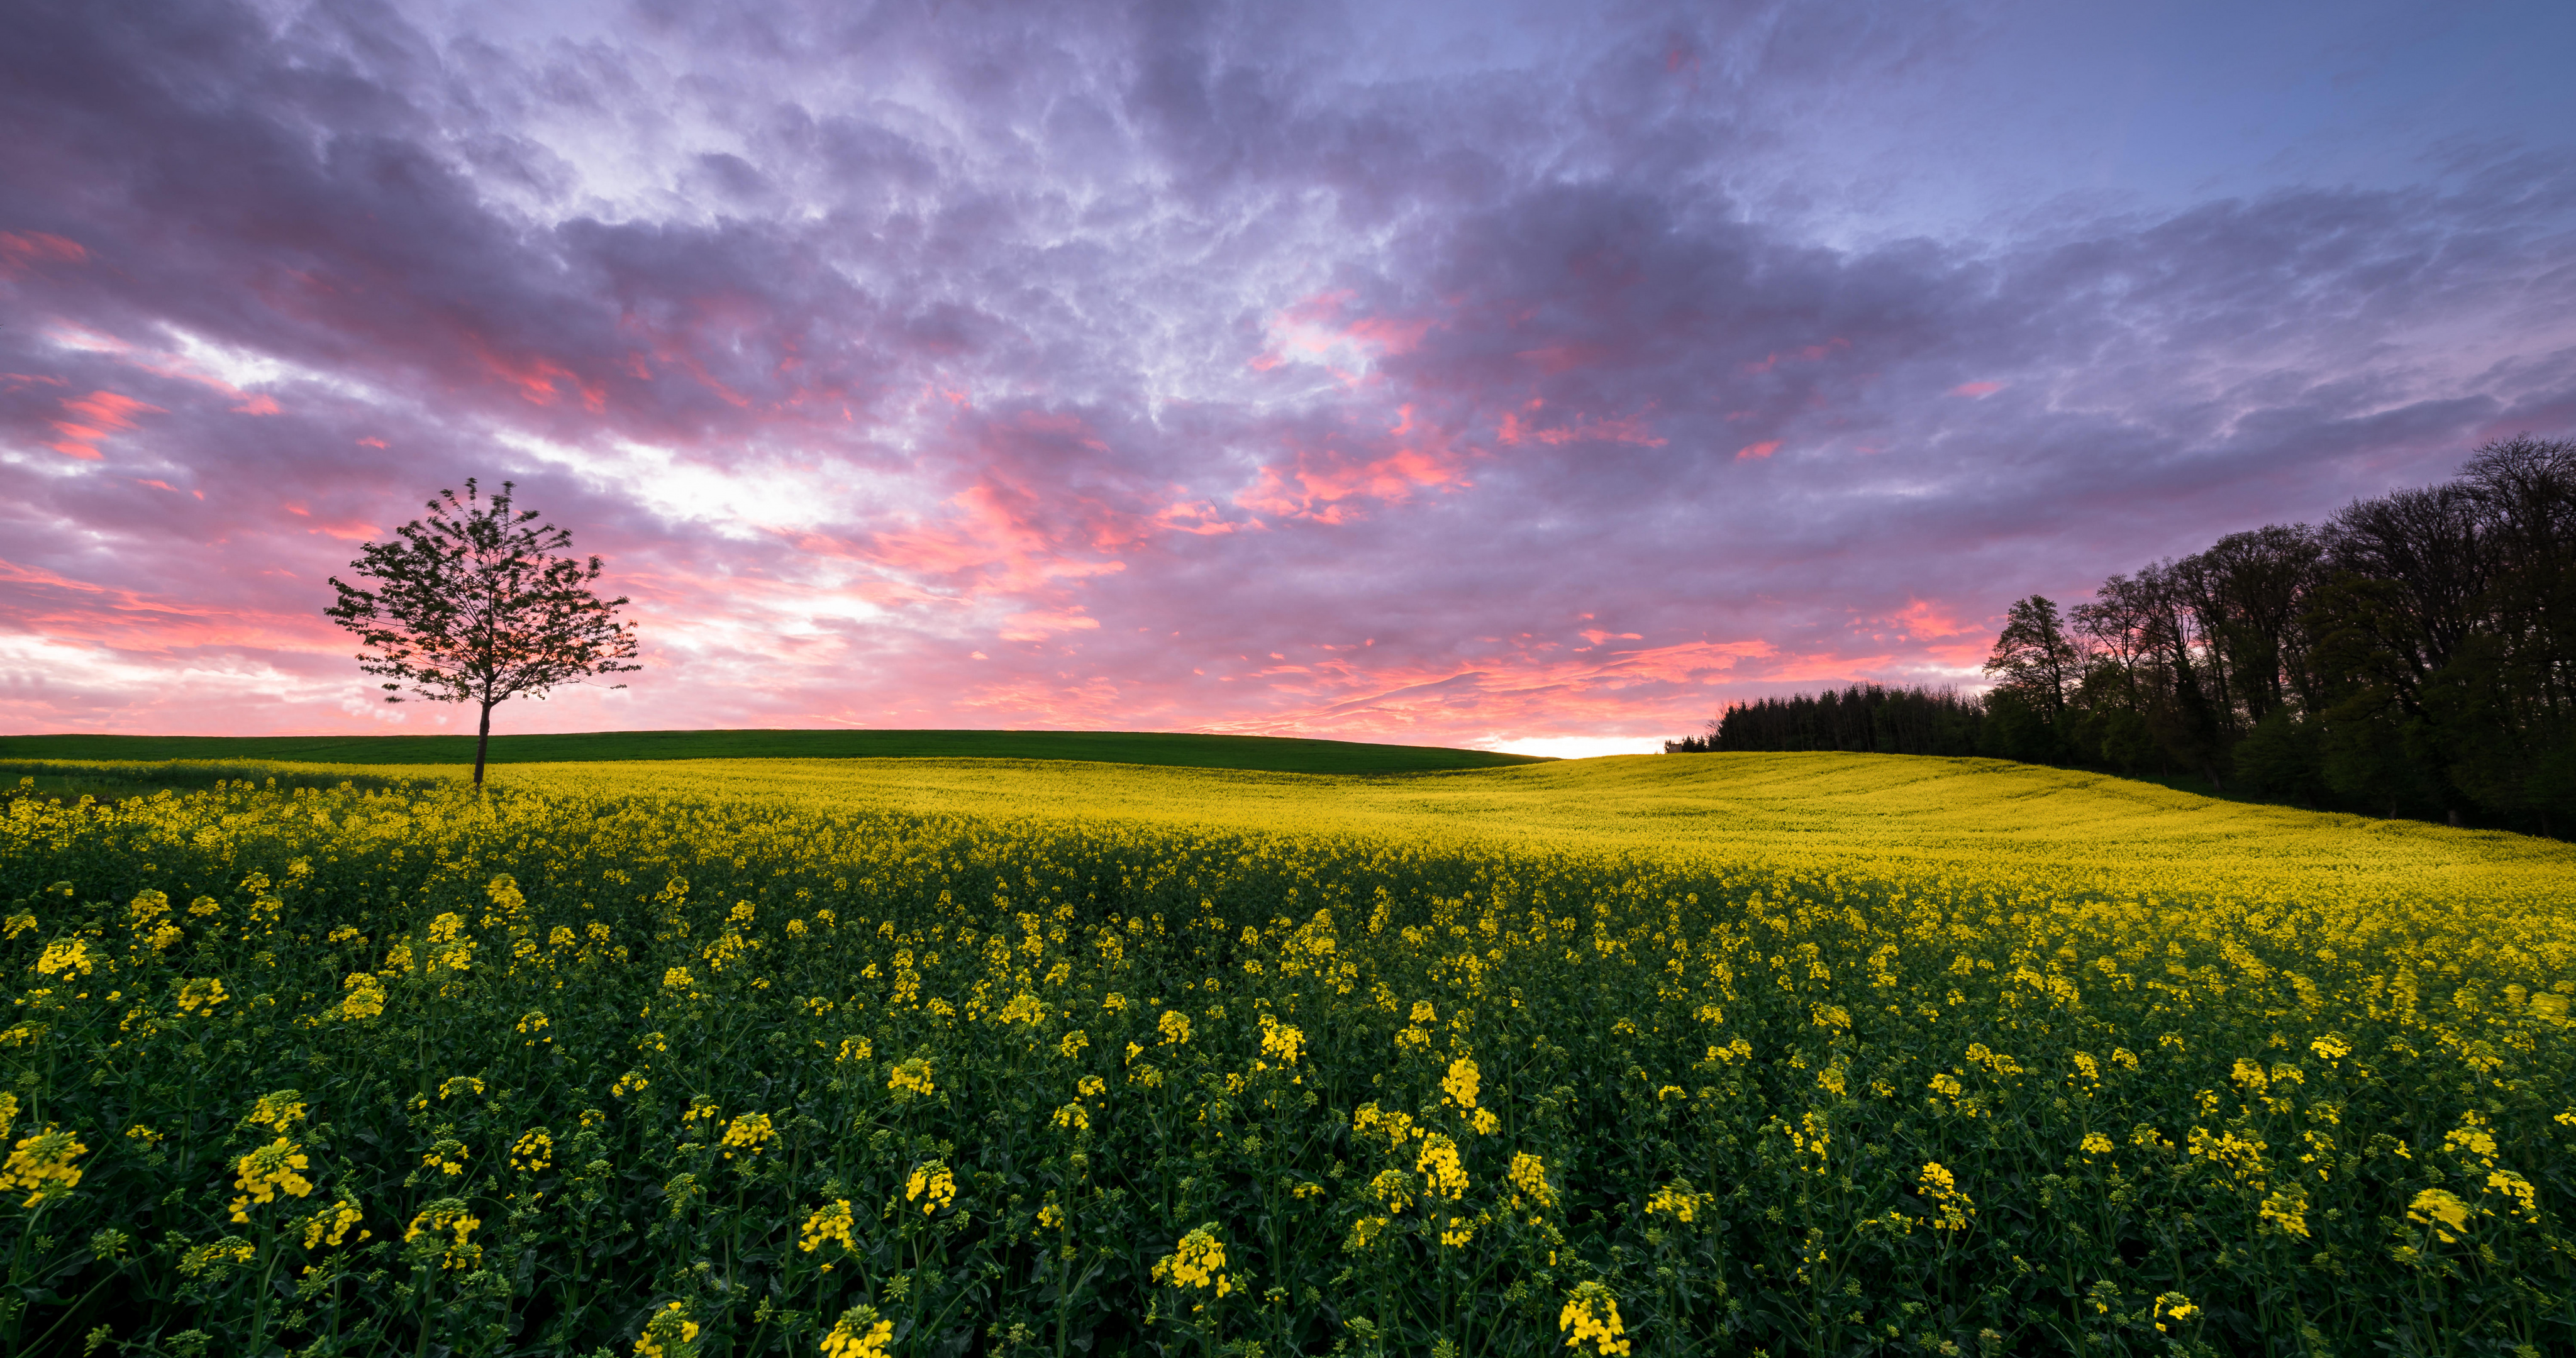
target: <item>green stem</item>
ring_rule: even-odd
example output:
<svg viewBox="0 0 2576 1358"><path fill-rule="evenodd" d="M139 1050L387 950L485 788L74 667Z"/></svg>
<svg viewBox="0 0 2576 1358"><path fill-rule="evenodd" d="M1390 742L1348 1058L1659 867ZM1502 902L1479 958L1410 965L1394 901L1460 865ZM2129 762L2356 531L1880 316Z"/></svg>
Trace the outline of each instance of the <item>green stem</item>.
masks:
<svg viewBox="0 0 2576 1358"><path fill-rule="evenodd" d="M42 1352L53 1335L80 1313L81 1309L109 1283L122 1274L125 1266L120 1264L69 1306L57 1320L24 1351L29 1352Z"/></svg>

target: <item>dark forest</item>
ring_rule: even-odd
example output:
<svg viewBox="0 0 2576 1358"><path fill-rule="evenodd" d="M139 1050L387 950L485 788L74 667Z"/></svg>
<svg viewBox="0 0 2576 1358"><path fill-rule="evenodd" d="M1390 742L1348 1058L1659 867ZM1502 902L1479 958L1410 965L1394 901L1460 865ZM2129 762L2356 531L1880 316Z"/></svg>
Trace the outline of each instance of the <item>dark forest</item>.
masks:
<svg viewBox="0 0 2576 1358"><path fill-rule="evenodd" d="M2447 483L2354 502L2322 525L2275 525L2225 536L2203 551L2108 578L2089 601L2064 609L2036 593L2012 603L1985 669L1993 685L1984 695L1867 685L1731 705L1702 735L1666 743L1667 752L1830 750L1995 757L2129 773L2197 775L2217 791L2318 807L2564 835L2576 826L2576 443L2523 437L2485 445Z"/></svg>

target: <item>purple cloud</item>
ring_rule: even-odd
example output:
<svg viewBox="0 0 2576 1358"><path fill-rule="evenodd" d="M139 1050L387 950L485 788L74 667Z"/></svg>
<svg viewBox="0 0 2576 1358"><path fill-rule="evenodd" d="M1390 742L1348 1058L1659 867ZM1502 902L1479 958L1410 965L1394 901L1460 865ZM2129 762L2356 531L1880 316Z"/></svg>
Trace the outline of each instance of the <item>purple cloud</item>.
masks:
<svg viewBox="0 0 2576 1358"><path fill-rule="evenodd" d="M1271 731L1483 743L1647 740L1692 726L1726 698L1853 678L1970 679L2005 601L2033 590L2078 596L2101 576L2260 522L2318 518L2353 495L2438 476L2484 436L2576 428L2576 158L2501 96L2440 96L2362 57L2271 41L2307 82L2254 110L2289 130L2240 153L2130 125L2130 181L1962 93L1967 78L2073 99L2033 54L2099 61L2086 33L2014 9L1604 8L1596 11L1109 6L470 8L37 5L0 65L0 307L0 722L15 730L433 730L439 713L376 706L320 610L328 576L442 485L506 478L608 560L648 643L634 687L502 714L508 729L808 724L1074 726ZM2340 174L2317 129L2342 126L2405 173ZM2503 53L2512 24L2486 15L2446 31ZM2528 60L2504 53L2497 89L2538 88ZM2420 20L2371 10L2380 37Z"/></svg>

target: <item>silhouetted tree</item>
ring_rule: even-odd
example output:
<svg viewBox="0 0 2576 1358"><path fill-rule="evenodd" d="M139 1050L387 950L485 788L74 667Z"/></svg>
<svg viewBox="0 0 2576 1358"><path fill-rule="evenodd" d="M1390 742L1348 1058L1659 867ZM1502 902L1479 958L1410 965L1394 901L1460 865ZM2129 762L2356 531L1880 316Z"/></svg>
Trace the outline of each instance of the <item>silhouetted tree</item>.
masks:
<svg viewBox="0 0 2576 1358"><path fill-rule="evenodd" d="M1949 689L1892 688L1871 684L1818 693L1765 698L1731 704L1700 735L1664 743L1666 753L1833 751L1928 755L1970 755L1980 752L1984 716L1982 700Z"/></svg>
<svg viewBox="0 0 2576 1358"><path fill-rule="evenodd" d="M2044 737L2034 735L2027 742L2039 758L2052 758L2057 751L2044 748L2068 743L2067 708L2069 693L2081 676L2084 654L2065 628L2054 602L2035 594L2009 605L2007 620L1983 671L2000 679L1995 689L2028 709L2047 731Z"/></svg>
<svg viewBox="0 0 2576 1358"><path fill-rule="evenodd" d="M2135 770L2191 770L2266 797L2461 822L2466 813L2551 835L2576 824L2576 441L2519 437L2481 446L2451 482L2355 501L2322 526L2273 525L2221 537L2206 550L2107 578L2090 600L2064 611L2037 594L2013 602L1985 670L1996 682L1982 697L1862 686L1731 705L1703 736L1666 745L1669 750L1837 750L1974 754Z"/></svg>
<svg viewBox="0 0 2576 1358"><path fill-rule="evenodd" d="M430 517L401 526L392 542L367 544L351 569L377 587L365 590L331 578L340 600L324 614L359 636L366 649L357 656L363 672L386 679L387 702L402 702L405 683L414 696L434 701L476 702L480 709L473 782L482 786L492 707L516 695L542 697L552 687L592 676L636 671L634 629L614 617L627 598L601 601L591 587L602 571L601 559L562 555L572 542L568 531L551 524L535 526L537 511L513 511L513 482L485 501L470 477L462 499L450 489L427 503Z"/></svg>

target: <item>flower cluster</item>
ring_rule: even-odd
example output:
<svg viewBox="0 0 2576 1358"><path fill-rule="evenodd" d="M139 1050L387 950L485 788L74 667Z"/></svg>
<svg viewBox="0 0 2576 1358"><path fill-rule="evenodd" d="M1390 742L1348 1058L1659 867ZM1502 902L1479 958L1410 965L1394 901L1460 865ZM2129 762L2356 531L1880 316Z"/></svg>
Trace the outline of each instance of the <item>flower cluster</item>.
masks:
<svg viewBox="0 0 2576 1358"><path fill-rule="evenodd" d="M1227 1262L1226 1246L1215 1233L1215 1223L1209 1223L1193 1229L1180 1240L1172 1253L1153 1264L1151 1275L1156 1282L1183 1288L1214 1288L1216 1297L1223 1298L1231 1292L1234 1281L1224 1272Z"/></svg>
<svg viewBox="0 0 2576 1358"><path fill-rule="evenodd" d="M1576 1286L1560 1312L1559 1331L1568 1332L1563 1344L1580 1352L1583 1344L1592 1344L1597 1358L1629 1354L1632 1342L1622 1337L1625 1332L1616 1300L1605 1285L1597 1281L1585 1281Z"/></svg>
<svg viewBox="0 0 2576 1358"><path fill-rule="evenodd" d="M311 1167L308 1156L290 1140L281 1136L239 1158L235 1186L242 1193L231 1202L231 1221L247 1223L249 1206L272 1203L280 1193L299 1198L309 1195L315 1186L302 1173Z"/></svg>
<svg viewBox="0 0 2576 1358"><path fill-rule="evenodd" d="M905 1184L904 1198L907 1203L919 1202L924 1215L932 1214L951 1205L956 1195L956 1183L952 1172L944 1162L933 1161L914 1167Z"/></svg>

